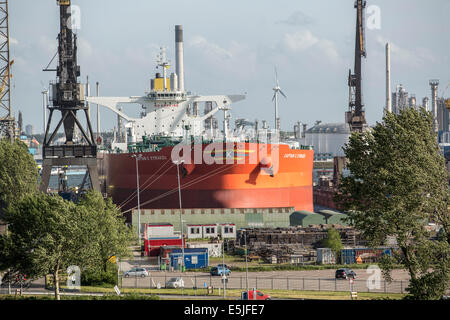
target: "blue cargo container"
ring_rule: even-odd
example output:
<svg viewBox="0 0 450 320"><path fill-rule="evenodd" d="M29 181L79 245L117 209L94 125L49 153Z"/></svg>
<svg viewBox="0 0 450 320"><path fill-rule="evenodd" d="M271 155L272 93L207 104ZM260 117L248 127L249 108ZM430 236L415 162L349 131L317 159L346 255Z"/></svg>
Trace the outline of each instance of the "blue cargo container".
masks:
<svg viewBox="0 0 450 320"><path fill-rule="evenodd" d="M207 248L184 248L184 264L186 269L195 269L208 267L209 263L208 250ZM182 260L182 251L181 247L176 249L173 249L169 256L170 261L170 265L176 270L178 270Z"/></svg>
<svg viewBox="0 0 450 320"><path fill-rule="evenodd" d="M387 255L391 256L392 252L391 248L349 248L345 249L341 249L341 264L352 264L356 263L356 259L358 256L362 256L365 252L367 254L371 254L377 259L378 259L382 256L387 254Z"/></svg>
<svg viewBox="0 0 450 320"><path fill-rule="evenodd" d="M355 249L342 249L341 252L341 264L354 264L356 260L355 257Z"/></svg>

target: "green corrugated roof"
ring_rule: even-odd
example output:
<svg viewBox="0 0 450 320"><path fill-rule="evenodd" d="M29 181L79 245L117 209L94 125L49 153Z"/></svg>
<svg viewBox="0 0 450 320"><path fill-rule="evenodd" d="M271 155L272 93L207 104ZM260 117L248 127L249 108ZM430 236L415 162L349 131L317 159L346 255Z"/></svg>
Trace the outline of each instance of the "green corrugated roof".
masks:
<svg viewBox="0 0 450 320"><path fill-rule="evenodd" d="M311 225L321 224L325 224L325 220L323 216L316 213L311 212L307 211L295 211L297 212L293 212L290 216L290 225L292 226L296 226L300 225L304 227Z"/></svg>

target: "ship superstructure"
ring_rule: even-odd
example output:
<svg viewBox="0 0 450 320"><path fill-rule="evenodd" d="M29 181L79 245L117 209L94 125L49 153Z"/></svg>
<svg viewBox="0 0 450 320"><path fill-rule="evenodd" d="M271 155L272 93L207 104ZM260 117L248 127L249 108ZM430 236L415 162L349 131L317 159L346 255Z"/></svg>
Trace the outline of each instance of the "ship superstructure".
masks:
<svg viewBox="0 0 450 320"><path fill-rule="evenodd" d="M176 139L184 139L191 136L202 136L206 139L222 139L226 141L234 139L229 134L229 121L224 121L223 134L213 128L212 119L218 111L223 111L225 119L229 118L227 113L231 108L231 104L245 99L245 95L219 95L207 96L193 95L184 90L184 82L182 54L179 47L183 47L179 40L183 38L181 26L176 26L176 69L181 74L173 73L169 76L170 63L166 60L165 48L161 46L161 51L158 56L157 67L162 69L162 73L158 72L151 81L149 92L143 96L125 97L89 97L88 101L108 108L127 121L125 126L127 129L126 140L121 143L114 144L113 149L117 148L127 152L129 144L142 142L144 137L152 138L158 136L170 137ZM140 104L142 108L141 118L131 118L119 107L125 104ZM200 115L201 105L205 111L203 115ZM210 126L204 126L210 122Z"/></svg>

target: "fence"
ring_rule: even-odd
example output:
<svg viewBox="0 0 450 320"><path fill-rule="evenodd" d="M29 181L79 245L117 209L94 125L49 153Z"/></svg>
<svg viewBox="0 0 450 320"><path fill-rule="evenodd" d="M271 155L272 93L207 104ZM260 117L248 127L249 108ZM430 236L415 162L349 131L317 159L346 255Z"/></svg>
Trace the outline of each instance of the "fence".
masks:
<svg viewBox="0 0 450 320"><path fill-rule="evenodd" d="M377 286L369 284L367 280L354 279L352 284L349 280L338 279L310 278L274 277L254 277L236 276L230 275L226 282L226 289L239 289L243 290L255 288L262 290L288 290L311 291L350 291L380 293L406 293L406 288L410 282L406 280L397 280L389 283L382 279ZM185 289L200 289L209 287L218 288L223 288L222 278L217 276L191 275L182 275L184 276L165 274L163 275L152 275L148 277L138 277L120 278L121 288L166 288L166 284L169 279L179 277L183 279Z"/></svg>

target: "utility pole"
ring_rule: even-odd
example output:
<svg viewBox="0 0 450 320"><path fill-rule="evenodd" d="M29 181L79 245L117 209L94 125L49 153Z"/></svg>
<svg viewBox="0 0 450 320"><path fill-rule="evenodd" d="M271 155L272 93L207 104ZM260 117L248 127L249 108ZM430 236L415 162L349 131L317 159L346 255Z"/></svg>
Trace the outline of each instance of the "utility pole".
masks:
<svg viewBox="0 0 450 320"><path fill-rule="evenodd" d="M179 169L179 165L184 162L182 160L180 161L181 160L174 162L176 164L177 168L178 188L179 199L180 217L180 231L182 243L182 257L181 272L185 271L184 270L184 258L185 260L184 245L183 227L182 214L182 210L181 191L180 178Z"/></svg>
<svg viewBox="0 0 450 320"><path fill-rule="evenodd" d="M141 215L140 210L140 192L139 173L138 166L139 156L135 155L132 155L133 159L134 157L136 161L136 175L137 193L138 213L138 217L137 221L138 225L137 227L139 246L142 253L141 240L141 224L140 219Z"/></svg>

